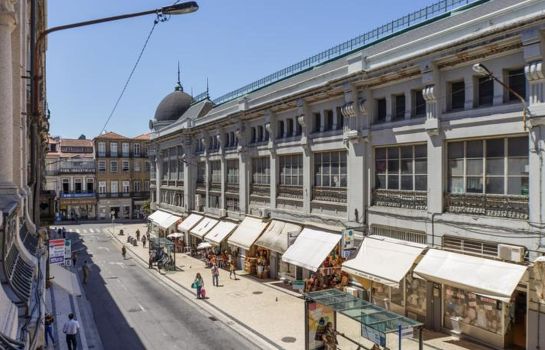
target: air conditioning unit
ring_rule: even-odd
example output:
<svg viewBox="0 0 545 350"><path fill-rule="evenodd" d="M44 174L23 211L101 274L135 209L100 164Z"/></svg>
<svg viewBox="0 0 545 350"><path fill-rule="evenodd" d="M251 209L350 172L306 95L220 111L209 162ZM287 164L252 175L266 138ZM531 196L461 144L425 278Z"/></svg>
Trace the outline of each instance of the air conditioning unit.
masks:
<svg viewBox="0 0 545 350"><path fill-rule="evenodd" d="M525 248L517 246L502 244L498 244L498 258L503 260L515 262L519 263L524 262Z"/></svg>
<svg viewBox="0 0 545 350"><path fill-rule="evenodd" d="M258 212L260 217L263 218L268 218L270 216L270 212L269 209L263 208L259 208Z"/></svg>
<svg viewBox="0 0 545 350"><path fill-rule="evenodd" d="M198 211L202 211L203 203L202 199L202 195L198 194L196 194L195 197L195 209Z"/></svg>

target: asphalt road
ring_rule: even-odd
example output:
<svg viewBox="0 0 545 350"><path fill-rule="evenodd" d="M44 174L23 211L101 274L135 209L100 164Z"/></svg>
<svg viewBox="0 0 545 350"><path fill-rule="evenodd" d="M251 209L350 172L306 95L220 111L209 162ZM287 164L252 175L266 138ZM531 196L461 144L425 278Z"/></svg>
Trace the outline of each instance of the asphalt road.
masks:
<svg viewBox="0 0 545 350"><path fill-rule="evenodd" d="M222 349L255 349L254 345L250 343L221 322L210 318L194 304L165 285L153 275L157 271L150 271L132 258L123 261L119 246L107 231L110 226L106 224L86 224L82 225L66 226L68 232L80 231L69 235L74 239L78 236L84 240L74 244L73 249L78 251L78 268L85 259L91 263L90 278L84 290L92 306L96 324L105 349Z"/></svg>

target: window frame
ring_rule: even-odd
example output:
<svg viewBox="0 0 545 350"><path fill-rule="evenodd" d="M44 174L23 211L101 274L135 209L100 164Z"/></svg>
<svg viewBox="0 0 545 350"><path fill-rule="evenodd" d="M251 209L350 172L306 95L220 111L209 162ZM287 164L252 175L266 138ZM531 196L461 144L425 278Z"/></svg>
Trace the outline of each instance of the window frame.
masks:
<svg viewBox="0 0 545 350"><path fill-rule="evenodd" d="M290 154L288 155L283 155L279 156L279 184L283 186L303 187L303 154Z"/></svg>
<svg viewBox="0 0 545 350"><path fill-rule="evenodd" d="M375 179L374 188L378 190L385 190L411 192L427 192L428 178L428 167L427 144L418 143L416 144L411 144L391 146L374 147L374 167ZM417 163L426 161L426 170L423 172L417 172ZM425 189L417 189L418 178L425 179ZM403 188L404 181L410 177L411 179L411 189ZM426 156L417 156L417 148L425 149ZM403 151L408 149L409 147L412 155L408 156ZM389 184L396 178L397 187ZM381 162L384 169L382 173L378 166ZM381 185L381 178L383 178L384 186ZM379 156L377 150L385 156ZM391 168L398 168L395 172ZM405 163L409 167L404 167ZM411 170L406 170L411 167Z"/></svg>
<svg viewBox="0 0 545 350"><path fill-rule="evenodd" d="M337 151L315 152L314 155L314 181L313 186L317 188L347 188L348 172L347 151L339 150ZM333 170L335 169L333 157L334 155L337 159L337 172L334 174ZM332 185L335 176L338 176L338 185ZM327 180L327 184L329 185L323 186L325 177ZM345 169L343 174L343 168Z"/></svg>

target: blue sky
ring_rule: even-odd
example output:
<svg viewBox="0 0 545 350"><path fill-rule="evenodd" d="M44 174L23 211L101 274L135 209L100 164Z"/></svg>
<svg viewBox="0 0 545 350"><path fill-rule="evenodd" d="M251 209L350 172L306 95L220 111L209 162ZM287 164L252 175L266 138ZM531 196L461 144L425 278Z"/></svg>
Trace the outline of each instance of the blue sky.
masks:
<svg viewBox="0 0 545 350"><path fill-rule="evenodd" d="M205 90L208 77L212 99L233 90L275 71L434 2L434 0L382 0L377 2L366 0L280 0L270 1L248 0L199 0L200 9L196 13L178 16L158 25L125 94L107 128L127 136L134 136L148 131L148 123L161 99L173 90L177 79L177 60L181 65L182 83L186 92L197 94ZM77 137L82 133L91 139L100 132L116 100L153 24L154 16L142 17L53 33L48 39L47 64L47 93L51 117L51 134L66 137ZM173 3L168 1L102 0L49 0L48 17L49 27L91 19L157 8Z"/></svg>

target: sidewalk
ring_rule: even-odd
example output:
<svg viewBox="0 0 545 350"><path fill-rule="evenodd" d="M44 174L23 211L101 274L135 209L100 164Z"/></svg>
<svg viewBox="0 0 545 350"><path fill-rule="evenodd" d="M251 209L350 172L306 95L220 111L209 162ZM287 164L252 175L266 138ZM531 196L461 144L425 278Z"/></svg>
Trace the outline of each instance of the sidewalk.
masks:
<svg viewBox="0 0 545 350"><path fill-rule="evenodd" d="M241 271L237 271L238 280L229 279L229 272L224 270L220 269L219 287L213 287L212 282L211 272L202 261L181 253L176 253L176 265L182 271L168 272L162 276L174 283L178 289L204 307L207 311L228 317L231 321L226 323L231 326L237 323L246 330L241 335L246 336L248 331L266 340L276 348L289 349L304 349L304 300L297 294L281 287L274 286L270 281L262 281L247 275ZM360 323L338 314L337 321L337 330L349 336L367 348L371 348L373 343L364 338L360 337L361 328ZM454 339L446 334L434 334L435 338L425 341L424 349L464 350L468 348L451 343ZM207 298L206 300L196 300L195 291L190 288L197 271L203 276ZM137 247L126 244L127 248L147 266L148 262L148 248L143 248L140 241ZM136 229L145 232L145 226L135 224L124 226L125 237L114 234L120 244L125 244L127 235L135 236ZM408 339L403 339L401 348L409 350L418 350L418 344L416 340ZM340 349L355 349L359 347L339 336L338 340ZM398 340L396 335L389 335L388 342L390 348L397 349Z"/></svg>

